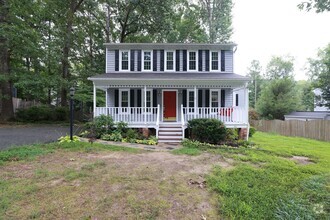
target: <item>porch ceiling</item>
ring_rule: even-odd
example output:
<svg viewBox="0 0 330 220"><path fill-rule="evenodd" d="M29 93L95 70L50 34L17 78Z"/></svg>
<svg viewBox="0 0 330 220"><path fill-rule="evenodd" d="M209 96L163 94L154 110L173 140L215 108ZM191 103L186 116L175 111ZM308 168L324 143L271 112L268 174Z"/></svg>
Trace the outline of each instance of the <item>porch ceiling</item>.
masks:
<svg viewBox="0 0 330 220"><path fill-rule="evenodd" d="M126 73L128 72L122 72L118 73L107 73L87 78L94 82L95 86L102 87L140 87L147 86L169 88L181 88L192 87L196 86L200 88L236 88L244 86L250 79L247 77L232 73L211 73L207 72L189 73L176 73L178 72L170 73L163 72L161 73L156 73L152 72L148 73L134 72Z"/></svg>

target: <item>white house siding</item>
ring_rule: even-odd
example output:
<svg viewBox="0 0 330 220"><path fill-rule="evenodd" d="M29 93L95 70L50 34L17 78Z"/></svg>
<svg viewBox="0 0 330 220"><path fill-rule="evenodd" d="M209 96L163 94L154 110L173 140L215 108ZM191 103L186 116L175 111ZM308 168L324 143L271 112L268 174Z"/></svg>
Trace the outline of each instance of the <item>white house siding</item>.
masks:
<svg viewBox="0 0 330 220"><path fill-rule="evenodd" d="M115 52L116 51L107 49L106 52L107 59L106 60L106 72L111 72L115 71Z"/></svg>
<svg viewBox="0 0 330 220"><path fill-rule="evenodd" d="M225 72L233 72L233 51L225 51Z"/></svg>
<svg viewBox="0 0 330 220"><path fill-rule="evenodd" d="M115 95L114 96L115 92L114 94L114 89L107 89L108 93L108 106L106 107L115 107L114 101Z"/></svg>
<svg viewBox="0 0 330 220"><path fill-rule="evenodd" d="M233 94L232 89L225 89L225 107L232 107L233 105Z"/></svg>

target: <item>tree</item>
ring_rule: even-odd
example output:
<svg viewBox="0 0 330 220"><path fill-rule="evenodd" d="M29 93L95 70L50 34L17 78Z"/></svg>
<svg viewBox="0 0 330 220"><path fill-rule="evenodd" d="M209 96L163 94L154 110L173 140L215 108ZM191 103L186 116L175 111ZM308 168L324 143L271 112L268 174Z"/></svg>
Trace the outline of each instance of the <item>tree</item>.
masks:
<svg viewBox="0 0 330 220"><path fill-rule="evenodd" d="M264 118L271 119L284 119L284 115L292 111L297 109L299 104L299 99L297 93L295 89L295 83L293 79L289 78L284 78L282 79L273 79L272 81L268 82L266 86L262 89L260 97L257 103L257 110L260 115Z"/></svg>
<svg viewBox="0 0 330 220"><path fill-rule="evenodd" d="M259 98L263 79L261 74L262 68L259 61L257 60L252 60L252 61L248 70L247 76L251 78L251 80L248 84L249 92L249 105L254 108L256 107L257 99Z"/></svg>
<svg viewBox="0 0 330 220"><path fill-rule="evenodd" d="M232 34L232 13L231 15L233 5L232 0L199 0L201 7L201 16L203 24L206 28L208 35L209 43L225 43L229 41Z"/></svg>
<svg viewBox="0 0 330 220"><path fill-rule="evenodd" d="M318 57L315 59L309 59L309 67L308 69L309 77L312 81L314 88L319 88L323 91L321 96L324 101L324 105L322 101L319 105L323 105L329 108L330 108L330 42L324 49L320 49L318 53Z"/></svg>
<svg viewBox="0 0 330 220"><path fill-rule="evenodd" d="M13 117L14 113L13 111L12 94L12 88L10 79L9 62L9 57L8 38L2 34L0 36L0 84L1 88L0 93L0 101L1 101L0 105L2 110L1 112L0 119L5 120L9 119L9 118ZM9 9L7 0L0 0L0 24L2 28L7 25L8 25L8 14Z"/></svg>
<svg viewBox="0 0 330 220"><path fill-rule="evenodd" d="M307 111L314 111L314 94L313 89L314 89L312 84L311 81L306 81L302 80L297 82L296 88L298 96L300 99L300 106L297 107L300 107L296 110Z"/></svg>
<svg viewBox="0 0 330 220"><path fill-rule="evenodd" d="M267 65L266 74L268 81L265 86L262 87L261 92L260 98L257 102L256 108L258 112L262 117L270 119L284 119L284 115L290 112L299 108L301 102L295 88L296 84L293 78L293 71L294 67L292 58L273 57Z"/></svg>
<svg viewBox="0 0 330 220"><path fill-rule="evenodd" d="M308 0L310 1L305 1L299 4L298 7L299 8L302 10L310 11L311 9L315 9L317 13L320 13L326 11L330 11L330 0Z"/></svg>
<svg viewBox="0 0 330 220"><path fill-rule="evenodd" d="M277 56L273 56L267 66L266 71L266 78L270 80L274 79L278 79L290 77L293 78L293 74L294 66L293 61L294 61L293 57L289 56L283 57Z"/></svg>

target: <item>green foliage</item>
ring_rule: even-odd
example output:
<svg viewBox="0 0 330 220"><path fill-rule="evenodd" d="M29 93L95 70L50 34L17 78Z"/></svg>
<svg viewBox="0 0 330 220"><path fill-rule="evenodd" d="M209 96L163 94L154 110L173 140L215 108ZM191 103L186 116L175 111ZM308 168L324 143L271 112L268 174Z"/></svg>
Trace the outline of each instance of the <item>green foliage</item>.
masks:
<svg viewBox="0 0 330 220"><path fill-rule="evenodd" d="M80 141L79 137L74 135L72 138L72 140L71 140L69 135L65 135L67 136L63 136L58 139L59 143L69 143L73 142L73 143L77 142L81 142Z"/></svg>
<svg viewBox="0 0 330 220"><path fill-rule="evenodd" d="M116 125L116 130L118 131L123 135L127 133L128 129L128 124L125 122L118 122Z"/></svg>
<svg viewBox="0 0 330 220"><path fill-rule="evenodd" d="M114 131L110 134L103 134L101 137L102 140L110 141L121 142L123 138L122 137L121 133L118 131L116 130Z"/></svg>
<svg viewBox="0 0 330 220"><path fill-rule="evenodd" d="M158 141L156 137L155 136L151 136L147 139L141 140L136 140L136 143L140 144L153 145L157 145Z"/></svg>
<svg viewBox="0 0 330 220"><path fill-rule="evenodd" d="M198 141L203 142L214 144L216 144L220 142L225 140L226 134L226 129L224 125L221 121L214 119L194 119L189 121L188 122L188 129L190 130L191 134L191 138Z"/></svg>
<svg viewBox="0 0 330 220"><path fill-rule="evenodd" d="M249 111L249 121L252 120L259 120L260 119L260 115L258 113L254 108L250 108Z"/></svg>
<svg viewBox="0 0 330 220"><path fill-rule="evenodd" d="M294 64L293 65L294 59L294 58L289 56L285 57L275 56L273 56L269 62L266 69L266 77L271 80L278 79L289 78L293 78Z"/></svg>
<svg viewBox="0 0 330 220"><path fill-rule="evenodd" d="M298 4L298 8L301 10L311 11L309 10L314 9L318 13L330 11L330 1L328 0L310 0L308 1L303 1L302 3Z"/></svg>
<svg viewBox="0 0 330 220"><path fill-rule="evenodd" d="M34 145L32 146L28 146L16 147L5 150L1 150L0 153L0 163L6 162L9 161L17 161L29 159L32 159L38 156L53 152L53 150L51 149L45 149L40 146L42 145Z"/></svg>
<svg viewBox="0 0 330 220"><path fill-rule="evenodd" d="M28 122L49 121L64 121L68 120L69 112L68 108L60 107L39 106L35 106L25 109L18 109L17 113L16 114L16 119L19 121Z"/></svg>
<svg viewBox="0 0 330 220"><path fill-rule="evenodd" d="M252 137L257 131L257 129L251 126L249 130L249 137Z"/></svg>
<svg viewBox="0 0 330 220"><path fill-rule="evenodd" d="M92 122L89 122L85 124L86 129L91 133L97 138L99 138L103 135L106 134L110 134L114 129L114 124L113 120L111 116L101 115L99 116L94 118Z"/></svg>
<svg viewBox="0 0 330 220"><path fill-rule="evenodd" d="M298 95L295 89L295 81L290 78L283 78L281 79L275 79L271 81L262 89L260 98L257 103L257 110L261 117L269 119L284 119L284 115L293 111L297 109L299 105L299 101Z"/></svg>
<svg viewBox="0 0 330 220"><path fill-rule="evenodd" d="M296 88L298 95L300 98L300 105L301 105L298 110L305 111L314 111L314 95L312 83L309 81L298 81L297 84Z"/></svg>
<svg viewBox="0 0 330 220"><path fill-rule="evenodd" d="M237 141L239 139L238 130L238 129L231 128L227 128L226 131L226 142L231 141Z"/></svg>
<svg viewBox="0 0 330 220"><path fill-rule="evenodd" d="M133 143L137 140L135 139L138 139L139 135L136 130L132 129L128 129L127 133L126 134L126 140L129 142Z"/></svg>

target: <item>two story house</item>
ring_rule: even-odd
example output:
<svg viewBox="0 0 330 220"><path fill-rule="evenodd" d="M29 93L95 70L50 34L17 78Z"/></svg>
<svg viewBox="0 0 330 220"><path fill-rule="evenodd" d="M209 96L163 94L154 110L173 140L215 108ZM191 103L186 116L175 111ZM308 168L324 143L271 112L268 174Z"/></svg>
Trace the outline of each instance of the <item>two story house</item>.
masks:
<svg viewBox="0 0 330 220"><path fill-rule="evenodd" d="M245 130L249 128L248 117L248 93L247 84L249 78L234 73L233 56L237 44L208 44L164 43L106 43L106 73L90 77L94 85L94 117L104 114L112 117L115 122L123 121L127 123L129 127L154 129L160 142L180 142L184 137L184 131L189 120L196 118L214 118L220 120L229 128L241 128ZM104 106L96 106L96 94L98 89L104 91L106 101Z"/></svg>

